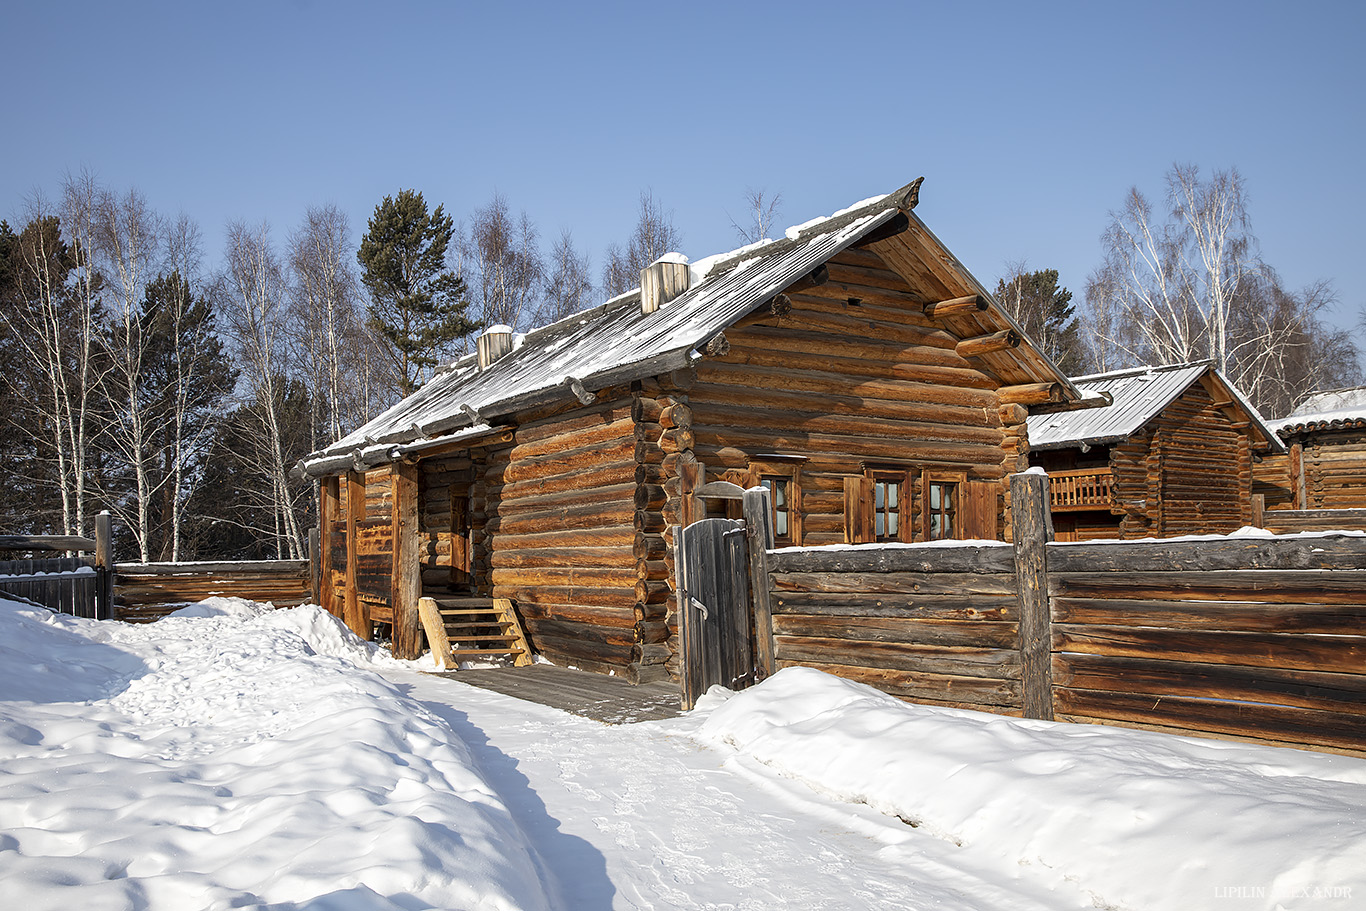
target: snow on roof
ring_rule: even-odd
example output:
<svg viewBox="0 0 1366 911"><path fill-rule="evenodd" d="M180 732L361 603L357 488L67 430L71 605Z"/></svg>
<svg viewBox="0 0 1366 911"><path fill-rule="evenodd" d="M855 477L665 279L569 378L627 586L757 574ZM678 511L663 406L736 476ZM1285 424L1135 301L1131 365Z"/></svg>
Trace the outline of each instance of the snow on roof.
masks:
<svg viewBox="0 0 1366 911"><path fill-rule="evenodd" d="M481 371L473 355L467 355L440 371L423 387L339 441L303 459L299 468L316 476L347 467L379 464L395 446L425 445L472 424L489 424L504 416L565 398L571 389L591 391L689 366L704 358L699 349L713 337L834 256L914 206L919 180L894 193L869 199L827 217L789 228L784 239L763 241L690 263L691 287L652 313L641 313L639 288L527 334L518 346ZM1009 366L1015 382L1045 378L1062 382L1074 396L1070 382L1049 361L1025 356L1034 349L1021 346L1021 363ZM1000 313L991 319L1013 326L1007 315Z"/></svg>
<svg viewBox="0 0 1366 911"><path fill-rule="evenodd" d="M1317 393L1306 398L1290 415L1274 423L1277 433L1285 435L1299 432L1366 428L1366 385Z"/></svg>
<svg viewBox="0 0 1366 911"><path fill-rule="evenodd" d="M1031 451L1068 448L1082 444L1103 445L1122 441L1135 433L1208 372L1214 373L1273 447L1280 448L1279 440L1269 426L1223 375L1207 361L1193 363L1140 367L1072 378L1076 386L1088 395L1107 394L1113 399L1109 406L1071 412L1031 415L1027 423Z"/></svg>

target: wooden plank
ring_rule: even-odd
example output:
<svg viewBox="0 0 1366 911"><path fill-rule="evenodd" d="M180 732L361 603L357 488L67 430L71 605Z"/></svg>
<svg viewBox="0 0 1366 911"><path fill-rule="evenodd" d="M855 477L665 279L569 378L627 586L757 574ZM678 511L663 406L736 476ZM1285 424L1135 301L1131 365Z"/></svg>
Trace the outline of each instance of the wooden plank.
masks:
<svg viewBox="0 0 1366 911"><path fill-rule="evenodd" d="M795 663L806 665L825 663L882 669L1015 679L1021 677L1017 650L973 647L877 642L850 642L846 640L780 636L775 637L776 656L779 665Z"/></svg>
<svg viewBox="0 0 1366 911"><path fill-rule="evenodd" d="M836 617L806 614L778 614L773 618L774 632L779 636L865 642L892 642L912 644L1008 649L1015 646L1018 628L1016 623L951 620L872 617Z"/></svg>
<svg viewBox="0 0 1366 911"><path fill-rule="evenodd" d="M1291 669L1359 673L1366 664L1366 636L1342 636L1260 633L1238 633L1198 630L1180 631L1132 627L1053 624L1053 652L1072 652L1120 657L1160 659Z"/></svg>
<svg viewBox="0 0 1366 911"><path fill-rule="evenodd" d="M1343 573L1291 570L1222 570L1207 572L1135 573L1096 572L1052 573L1049 580L1050 593L1058 597L1081 598L1159 600L1226 600L1293 603L1354 604L1366 603L1366 573Z"/></svg>
<svg viewBox="0 0 1366 911"><path fill-rule="evenodd" d="M897 572L946 573L1014 573L1014 553L1009 545L981 545L973 544L953 547L928 546L878 547L820 550L780 549L771 554L771 571L775 573L813 572L836 573L854 572L877 573Z"/></svg>
<svg viewBox="0 0 1366 911"><path fill-rule="evenodd" d="M885 692L918 703L932 701L938 704L950 703L967 708L979 708L991 706L1019 707L1022 688L1018 680L917 671L908 671L824 663L813 663L808 665L831 674L872 686Z"/></svg>
<svg viewBox="0 0 1366 911"><path fill-rule="evenodd" d="M20 551L93 552L97 548L95 539L78 536L38 535L0 535L0 551Z"/></svg>
<svg viewBox="0 0 1366 911"><path fill-rule="evenodd" d="M1056 690L1055 710L1060 714L1091 719L1157 724L1199 732L1223 733L1289 743L1330 746L1360 751L1366 749L1366 716L1236 702L1166 697L1158 699L1146 694L1111 693L1065 688Z"/></svg>
<svg viewBox="0 0 1366 911"><path fill-rule="evenodd" d="M1366 605L1237 601L1167 601L1056 597L1051 600L1054 623L1082 625L1142 626L1181 630L1203 629L1230 632L1273 632L1309 634L1359 633L1366 629Z"/></svg>
<svg viewBox="0 0 1366 911"><path fill-rule="evenodd" d="M1213 664L1187 661L1119 658L1104 656L1069 654L1053 656L1053 676L1056 686L1099 691L1228 700L1299 707L1352 714L1366 714L1366 675L1359 673L1333 673Z"/></svg>
<svg viewBox="0 0 1366 911"><path fill-rule="evenodd" d="M373 631L363 604L359 599L360 545L359 534L361 523L365 516L365 477L363 473L352 471L347 476L346 545L347 556L345 588L344 621L349 629L362 639L369 640L373 637Z"/></svg>
<svg viewBox="0 0 1366 911"><path fill-rule="evenodd" d="M418 609L420 620L432 653L446 670L457 666L451 655L451 646L446 634L445 622L435 602L430 598L419 598Z"/></svg>
<svg viewBox="0 0 1366 911"><path fill-rule="evenodd" d="M775 572L773 576L774 592L840 592L870 594L947 595L981 595L1012 596L1016 595L1016 581L1013 575L966 572L923 572L890 570L885 572Z"/></svg>
<svg viewBox="0 0 1366 911"><path fill-rule="evenodd" d="M746 527L749 580L755 629L757 669L761 679L771 676L775 670L774 639L768 553L774 546L774 535L769 490L762 488L755 488L743 492L743 505Z"/></svg>
<svg viewBox="0 0 1366 911"><path fill-rule="evenodd" d="M856 592L844 593L820 593L793 592L773 595L772 614L807 614L829 616L988 621L1016 621L1018 617L1018 602L1014 595L900 594L871 595Z"/></svg>
<svg viewBox="0 0 1366 911"><path fill-rule="evenodd" d="M1154 572L1276 569L1323 569L1327 570L1366 569L1366 537L1355 535L1327 535L1292 539L1239 538L1193 541L1141 541L1112 544L1051 544L1048 549L1049 567L1054 572Z"/></svg>
<svg viewBox="0 0 1366 911"><path fill-rule="evenodd" d="M393 543L391 576L392 594L391 600L394 656L401 659L415 659L421 654L421 628L418 613L418 601L421 595L421 562L418 536L420 528L419 499L420 470L416 464L396 462L391 465Z"/></svg>

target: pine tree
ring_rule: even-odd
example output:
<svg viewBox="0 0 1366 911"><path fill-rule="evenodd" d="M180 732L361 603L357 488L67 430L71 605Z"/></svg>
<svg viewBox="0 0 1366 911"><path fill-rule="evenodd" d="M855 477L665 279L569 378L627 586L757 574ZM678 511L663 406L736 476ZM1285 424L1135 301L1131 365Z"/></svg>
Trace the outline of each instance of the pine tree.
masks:
<svg viewBox="0 0 1366 911"><path fill-rule="evenodd" d="M1056 363L1065 374L1071 375L1082 369L1084 359L1078 324L1071 301L1073 295L1067 288L1059 286L1059 274L1056 268L1026 272L1020 267L1009 280L999 280L995 297L1039 347L1043 353Z"/></svg>
<svg viewBox="0 0 1366 911"><path fill-rule="evenodd" d="M451 354L455 343L478 327L464 315L468 306L464 281L446 266L446 254L454 232L453 222L440 205L430 214L421 192L401 189L396 198L387 196L376 208L356 256L363 271L362 279L371 296L370 315L377 330L392 348L396 381L403 396L419 387L424 372Z"/></svg>

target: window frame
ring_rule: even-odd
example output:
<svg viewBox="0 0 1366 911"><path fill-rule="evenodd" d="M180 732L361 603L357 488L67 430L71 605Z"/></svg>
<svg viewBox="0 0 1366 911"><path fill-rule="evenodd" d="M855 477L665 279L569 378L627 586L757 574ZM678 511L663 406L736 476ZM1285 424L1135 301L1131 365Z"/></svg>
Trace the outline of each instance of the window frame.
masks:
<svg viewBox="0 0 1366 911"><path fill-rule="evenodd" d="M778 534L777 497L770 495L770 519L773 528L775 546L798 546L802 543L804 532L801 479L802 466L807 460L805 456L789 456L774 454L767 454L751 458L748 468L745 487L750 488L763 485L764 481L785 482L787 487L786 498L786 508L788 531L786 536Z"/></svg>
<svg viewBox="0 0 1366 911"><path fill-rule="evenodd" d="M920 524L921 540L926 541L959 539L961 531L961 499L963 488L967 481L967 472L926 469L922 473L920 495ZM931 488L936 486L949 489L950 497L948 510L930 511ZM936 515L949 515L948 535L932 536L933 526L932 517Z"/></svg>

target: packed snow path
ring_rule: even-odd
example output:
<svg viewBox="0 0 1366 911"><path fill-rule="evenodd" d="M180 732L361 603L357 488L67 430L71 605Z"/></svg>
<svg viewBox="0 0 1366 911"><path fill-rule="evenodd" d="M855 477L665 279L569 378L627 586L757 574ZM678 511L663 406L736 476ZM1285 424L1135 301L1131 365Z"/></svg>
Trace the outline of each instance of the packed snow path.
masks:
<svg viewBox="0 0 1366 911"><path fill-rule="evenodd" d="M974 852L866 808L825 798L742 757L703 747L688 736L702 722L700 717L613 727L449 680L387 670L384 675L452 727L469 746L483 773L557 879L565 908L580 911L615 909L871 909L954 909L968 911L1092 908L1092 897L1073 885L1053 892L1024 878L1006 881L988 858L979 861Z"/></svg>

